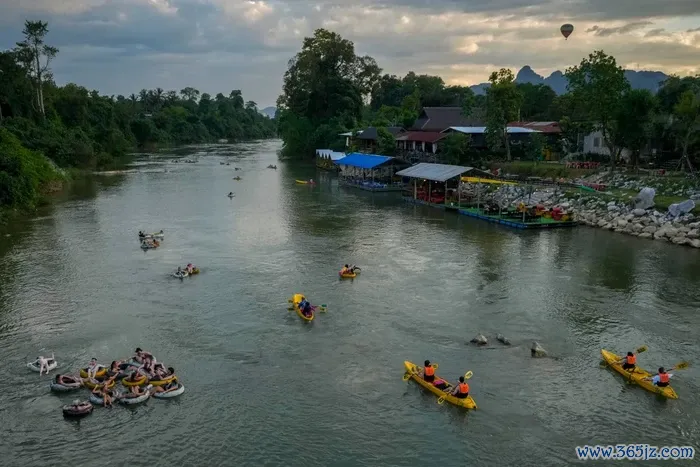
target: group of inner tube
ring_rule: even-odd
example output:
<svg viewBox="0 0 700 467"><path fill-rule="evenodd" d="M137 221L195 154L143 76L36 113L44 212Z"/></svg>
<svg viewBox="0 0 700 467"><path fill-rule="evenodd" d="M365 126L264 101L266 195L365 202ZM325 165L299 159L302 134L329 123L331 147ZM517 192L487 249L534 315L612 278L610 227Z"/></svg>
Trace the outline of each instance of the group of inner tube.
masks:
<svg viewBox="0 0 700 467"><path fill-rule="evenodd" d="M144 233L143 231L139 231L138 235L141 246L144 250L156 248L160 246L160 242L164 240L164 231L160 229L160 232L149 234Z"/></svg>
<svg viewBox="0 0 700 467"><path fill-rule="evenodd" d="M167 399L180 396L186 390L175 374L175 369L158 362L152 354L138 348L130 359L113 361L109 367L99 364L94 357L86 367L80 370L79 375L57 374L50 384L51 391L58 393L72 392L84 387L91 390L88 400L74 400L71 404L61 407L65 417L83 417L92 413L95 405L112 408L114 400L124 405L133 405L142 403L150 398ZM32 370L45 375L59 366L53 354L50 358L41 356L26 365ZM117 382L121 384L121 390L116 389Z"/></svg>

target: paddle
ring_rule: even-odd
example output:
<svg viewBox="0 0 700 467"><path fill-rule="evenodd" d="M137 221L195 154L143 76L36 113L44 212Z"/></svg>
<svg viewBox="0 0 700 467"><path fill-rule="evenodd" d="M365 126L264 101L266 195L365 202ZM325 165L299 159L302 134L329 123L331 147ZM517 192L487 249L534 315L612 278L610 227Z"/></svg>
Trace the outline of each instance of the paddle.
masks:
<svg viewBox="0 0 700 467"><path fill-rule="evenodd" d="M443 404L448 394L447 393L439 398L438 397L437 403L441 405ZM465 373L464 378L466 380L470 379L473 375L473 372L470 370Z"/></svg>

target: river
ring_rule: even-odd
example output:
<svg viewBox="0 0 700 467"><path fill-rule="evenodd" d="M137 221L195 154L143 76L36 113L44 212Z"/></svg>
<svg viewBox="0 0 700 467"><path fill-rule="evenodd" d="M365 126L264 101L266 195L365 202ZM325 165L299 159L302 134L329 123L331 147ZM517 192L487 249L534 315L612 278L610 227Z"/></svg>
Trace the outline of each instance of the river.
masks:
<svg viewBox="0 0 700 467"><path fill-rule="evenodd" d="M699 362L700 256L694 250L583 227L559 231L520 232L425 207L404 204L397 194L370 194L339 186L331 175L277 161L278 141L234 145L186 148L174 154L139 159L131 173L85 180L40 214L6 229L0 242L0 375L1 465L284 465L288 466L469 465L558 465L575 462L575 445L633 443L700 446L700 403L698 366L677 372L673 384L681 399L663 401L600 366L600 348L621 352L648 345L638 364L650 370L684 360ZM25 364L38 354L55 354L65 372L74 372L94 356L102 363L131 355L138 345L175 368L187 392L175 401L150 400L137 408L97 409L80 422L64 421L59 407L75 397L50 394L47 378L28 371ZM440 363L439 374L451 379L472 369L471 392L480 408L469 413L448 404L440 405L413 382L402 381L404 359L419 363L426 359ZM329 308L308 325L287 310L287 298L299 291ZM138 229L165 230L166 239L158 250L141 251L136 236ZM180 281L168 274L188 261L202 267L202 274ZM338 281L337 270L347 261L362 266L362 274L352 281ZM529 345L537 339L555 358L531 359ZM476 348L467 342L480 331L493 340L486 348ZM319 178L316 188L295 184L295 178ZM508 336L514 344L506 348L494 340L497 332ZM182 157L199 160L194 164L171 162Z"/></svg>

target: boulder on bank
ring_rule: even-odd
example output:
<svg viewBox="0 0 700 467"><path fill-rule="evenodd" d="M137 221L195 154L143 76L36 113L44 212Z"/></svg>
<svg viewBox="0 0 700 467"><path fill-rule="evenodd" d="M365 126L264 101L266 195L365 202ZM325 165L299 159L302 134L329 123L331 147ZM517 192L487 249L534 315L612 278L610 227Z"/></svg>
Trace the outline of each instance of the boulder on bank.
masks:
<svg viewBox="0 0 700 467"><path fill-rule="evenodd" d="M511 345L511 342L506 337L501 334L498 334L497 336L497 340L503 344L506 345Z"/></svg>
<svg viewBox="0 0 700 467"><path fill-rule="evenodd" d="M488 344L488 340L483 334L479 334L473 338L470 342L472 343L480 346Z"/></svg>
<svg viewBox="0 0 700 467"><path fill-rule="evenodd" d="M546 351L539 343L535 341L532 345L531 350L531 356L534 358L540 358L548 356Z"/></svg>

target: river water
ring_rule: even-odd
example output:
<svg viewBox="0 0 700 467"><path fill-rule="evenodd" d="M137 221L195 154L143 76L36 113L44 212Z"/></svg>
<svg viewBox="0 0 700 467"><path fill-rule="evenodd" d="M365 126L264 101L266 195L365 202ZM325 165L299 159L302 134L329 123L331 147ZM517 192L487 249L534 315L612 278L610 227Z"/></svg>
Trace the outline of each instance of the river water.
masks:
<svg viewBox="0 0 700 467"><path fill-rule="evenodd" d="M540 232L519 232L428 208L404 204L396 194L372 194L339 187L330 175L276 161L277 141L243 145L198 147L138 161L132 173L86 180L45 211L4 231L0 244L0 375L1 465L306 465L559 465L575 461L575 445L633 443L700 446L700 403L697 366L676 373L674 384L680 400L660 400L599 365L601 347L621 353L646 344L650 349L638 359L646 369L699 358L700 252L587 228ZM40 377L23 366L37 355L54 352L65 373L77 370L94 356L102 363L129 356L138 345L175 368L187 391L176 401L151 400L136 408L97 409L81 422L64 421L59 407L75 397L50 394L47 376ZM471 391L480 409L468 413L448 404L440 405L413 382L402 381L404 359L420 363L427 358L440 364L439 374L451 379L472 369ZM298 291L329 310L307 325L287 310L286 299ZM166 230L162 248L145 252L138 249L137 230ZM201 275L179 281L168 274L188 261L202 267ZM348 261L362 266L362 274L352 281L338 281L337 270ZM554 358L532 359L528 347L537 339ZM485 349L467 343L479 331L493 340ZM496 332L505 334L514 344L507 348L495 341ZM294 179L319 178L317 187L297 185ZM172 163L182 157L199 160L196 164Z"/></svg>

